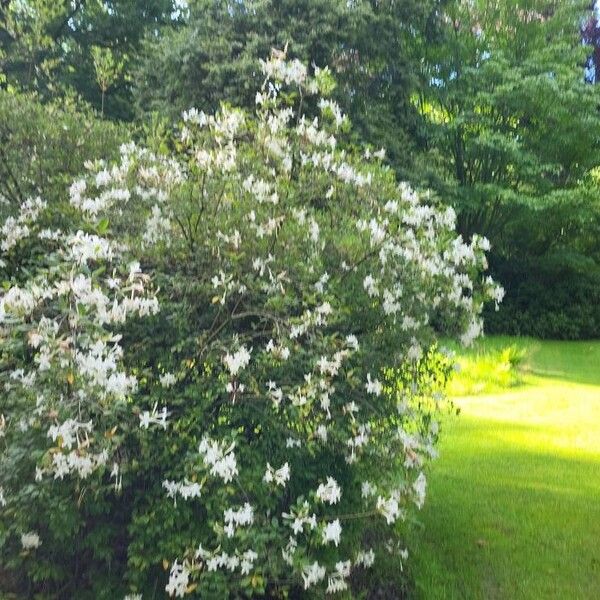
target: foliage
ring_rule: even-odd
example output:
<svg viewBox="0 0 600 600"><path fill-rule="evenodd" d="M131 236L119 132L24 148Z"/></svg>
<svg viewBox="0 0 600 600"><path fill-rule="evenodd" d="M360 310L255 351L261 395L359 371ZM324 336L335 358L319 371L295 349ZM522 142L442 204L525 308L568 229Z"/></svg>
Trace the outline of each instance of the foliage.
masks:
<svg viewBox="0 0 600 600"><path fill-rule="evenodd" d="M440 43L426 47L426 74L429 84L415 100L428 123L428 150L423 156L416 174L423 185L434 188L457 209L459 230L465 235L481 231L492 243L492 274L506 285L509 298L492 323L493 331L564 337L597 335L592 300L599 294L598 229L600 214L595 173L599 160L600 114L598 110L598 88L584 81L582 66L589 51L581 42L579 25L589 8L589 2L574 0L566 2L532 1L524 8L520 2L509 0L501 2L450 2L444 10L445 35ZM585 281L580 286L576 281L585 270ZM591 297L587 302L582 298L591 291Z"/></svg>
<svg viewBox="0 0 600 600"><path fill-rule="evenodd" d="M519 344L509 342L499 345L489 343L487 338L483 338L467 349L457 349L456 363L455 371L449 379L447 390L448 395L454 397L468 396L480 394L487 394L515 387L524 382L520 367L526 355L526 349ZM449 348L453 348L452 343Z"/></svg>
<svg viewBox="0 0 600 600"><path fill-rule="evenodd" d="M145 53L134 75L136 101L142 114L154 111L174 117L190 106L209 111L216 110L222 100L248 109L254 105L254 92L262 84L262 75L255 65L274 48L288 48L289 54L305 63L330 66L338 84L334 97L350 119L359 138L378 147L385 146L392 164L405 175L412 160L411 149L417 142L419 117L409 98L418 84L418 73L421 60L420 48L435 31L437 0L352 0L262 0L258 2L231 2L223 0L194 0L189 3L189 17L184 26L164 31L158 40L152 35L148 40Z"/></svg>
<svg viewBox="0 0 600 600"><path fill-rule="evenodd" d="M330 87L331 75L276 56L262 65L268 81L258 94L255 115L223 106L213 117L191 108L171 138L163 140L164 154L125 143L116 162L96 161L71 185L69 212L38 199L26 201L2 226L1 373L4 390L0 468L1 557L28 595L114 598L123 593L193 595L201 598L265 594L277 598L300 588L320 598L324 592L348 591L351 574L369 568L380 555L394 553L404 561L403 526L425 499L427 461L435 454L442 387L452 363L433 349L440 330L469 342L480 333L483 300L502 296L494 282L481 277L487 240L477 236L467 243L455 234L453 210L423 203L407 185L398 185L378 154L338 149L345 118L336 104L316 93ZM306 105L320 114L315 120L302 115Z"/></svg>
<svg viewBox="0 0 600 600"><path fill-rule="evenodd" d="M155 32L162 26L176 24L181 17L174 0L100 0L89 2L82 0L3 0L0 9L0 47L5 48L4 56L0 55L0 71L6 75L7 84L25 91L36 91L43 99L55 99L71 94L79 95L96 107L101 108L103 94L96 84L96 72L91 48L98 47L107 48L125 62L124 70L129 71L130 63L139 51L142 38L149 32ZM113 118L130 119L132 115L130 84L123 78L113 88L107 114Z"/></svg>
<svg viewBox="0 0 600 600"><path fill-rule="evenodd" d="M27 198L42 195L50 204L64 201L64 191L73 178L82 171L85 161L102 156L113 157L127 134L122 126L102 123L84 106L72 100L53 103L42 104L36 95L0 91L0 195L2 199L1 213L15 211Z"/></svg>
<svg viewBox="0 0 600 600"><path fill-rule="evenodd" d="M520 265L497 261L494 271L506 286L507 296L499 312L486 311L486 331L490 333L504 332L514 335L527 335L547 339L597 339L600 335L600 275L595 261L577 254L571 256L564 251L553 254L538 261L524 259Z"/></svg>

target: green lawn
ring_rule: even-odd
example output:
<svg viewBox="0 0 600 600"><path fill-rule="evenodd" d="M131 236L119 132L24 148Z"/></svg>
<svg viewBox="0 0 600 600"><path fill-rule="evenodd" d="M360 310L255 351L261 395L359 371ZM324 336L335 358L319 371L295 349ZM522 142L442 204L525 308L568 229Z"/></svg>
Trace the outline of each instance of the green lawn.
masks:
<svg viewBox="0 0 600 600"><path fill-rule="evenodd" d="M522 366L525 373L520 385L489 394L456 399L462 415L446 420L440 448L441 458L431 467L428 501L420 516L422 523L413 543L412 569L420 597L427 600L440 598L491 599L600 599L600 342L545 342L492 337L473 352L488 353L514 343L527 351Z"/></svg>

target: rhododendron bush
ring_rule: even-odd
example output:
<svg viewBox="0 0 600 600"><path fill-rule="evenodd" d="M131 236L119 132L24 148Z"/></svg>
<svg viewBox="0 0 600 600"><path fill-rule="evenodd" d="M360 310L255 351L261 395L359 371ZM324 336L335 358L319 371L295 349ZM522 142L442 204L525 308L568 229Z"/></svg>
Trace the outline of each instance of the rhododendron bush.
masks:
<svg viewBox="0 0 600 600"><path fill-rule="evenodd" d="M442 387L452 361L435 349L438 334L459 336L465 344L480 334L482 302L501 299L501 291L484 275L486 239L463 240L454 232L454 210L423 201L384 166L382 151L356 150L347 144L349 123L326 94L332 86L330 73L276 56L262 65L266 79L252 115L224 106L215 116L191 109L159 152L128 143L114 165L98 161L69 188L67 206L50 206L38 198L26 201L2 227L1 374L0 557L16 587L51 597L226 597L246 594L282 597L292 589L320 597L326 593L350 594L356 574L377 567L378 558L395 552L399 567L406 558L402 527L425 500L427 463L435 454Z"/></svg>

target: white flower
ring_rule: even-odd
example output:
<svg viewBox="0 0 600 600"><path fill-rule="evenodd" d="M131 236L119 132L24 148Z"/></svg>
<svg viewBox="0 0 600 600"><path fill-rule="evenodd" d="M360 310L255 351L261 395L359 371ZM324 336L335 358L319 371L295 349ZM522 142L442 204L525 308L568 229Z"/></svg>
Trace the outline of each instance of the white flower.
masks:
<svg viewBox="0 0 600 600"><path fill-rule="evenodd" d="M307 69L305 65L297 59L288 62L279 56L274 55L267 61L260 60L261 67L264 75L273 80L284 82L289 85L293 83L301 86L307 79Z"/></svg>
<svg viewBox="0 0 600 600"><path fill-rule="evenodd" d="M380 383L378 379L371 380L371 376L369 372L367 375L367 382L365 385L367 393L377 396L381 395L383 387L381 383Z"/></svg>
<svg viewBox="0 0 600 600"><path fill-rule="evenodd" d="M242 558L240 564L240 571L242 575L248 575L253 567L255 561L258 557L258 554L252 550L248 550L242 554Z"/></svg>
<svg viewBox="0 0 600 600"><path fill-rule="evenodd" d="M205 466L210 467L210 473L214 476L218 476L222 478L225 483L230 482L238 473L236 458L233 452L235 444L231 444L228 448L223 442L217 442L205 436L199 446L199 453L202 455Z"/></svg>
<svg viewBox="0 0 600 600"><path fill-rule="evenodd" d="M336 480L328 476L325 484L320 484L316 492L317 496L321 501L326 502L332 505L340 501L341 497L341 489L337 483Z"/></svg>
<svg viewBox="0 0 600 600"><path fill-rule="evenodd" d="M37 549L41 544L39 536L36 532L32 531L31 532L25 533L21 535L21 544L24 550Z"/></svg>
<svg viewBox="0 0 600 600"><path fill-rule="evenodd" d="M287 461L283 466L276 470L274 470L268 462L267 467L263 480L267 483L271 483L273 482L277 485L284 487L286 483L290 478L290 469Z"/></svg>
<svg viewBox="0 0 600 600"><path fill-rule="evenodd" d="M241 346L234 354L227 353L223 360L226 366L232 376L236 376L238 372L249 364L250 356L252 349L248 350L245 346Z"/></svg>
<svg viewBox="0 0 600 600"><path fill-rule="evenodd" d="M184 122L189 123L195 124L201 127L205 126L208 122L208 117L203 111L199 111L193 107L188 110L182 112L182 118Z"/></svg>
<svg viewBox="0 0 600 600"><path fill-rule="evenodd" d="M224 511L224 521L226 524L225 530L228 537L233 537L236 527L247 526L251 525L254 521L254 509L249 503L245 503L239 510L228 509Z"/></svg>
<svg viewBox="0 0 600 600"><path fill-rule="evenodd" d="M373 156L378 159L383 160L385 157L386 152L385 148L382 147L380 150L373 152Z"/></svg>
<svg viewBox="0 0 600 600"><path fill-rule="evenodd" d="M290 351L288 347L281 345L276 345L272 338L268 343L266 347L266 351L271 353L277 358L283 360L287 360L290 355Z"/></svg>
<svg viewBox="0 0 600 600"><path fill-rule="evenodd" d="M324 579L326 572L325 567L320 566L318 562L315 562L311 564L304 567L302 571L302 575L304 587L305 590L312 586L316 584L320 581Z"/></svg>
<svg viewBox="0 0 600 600"><path fill-rule="evenodd" d="M155 204L152 209L151 215L146 222L146 229L142 238L147 244L154 244L162 240L168 243L170 239L171 226L171 222L168 218L164 216L159 206Z"/></svg>
<svg viewBox="0 0 600 600"><path fill-rule="evenodd" d="M352 334L353 335L348 335L346 338L346 342L349 348L355 351L359 351L359 344L358 340L356 336Z"/></svg>
<svg viewBox="0 0 600 600"><path fill-rule="evenodd" d="M177 560L173 564L170 571L169 580L164 590L171 596L180 597L184 596L189 583L189 576L190 574L188 568L183 564L179 564Z"/></svg>
<svg viewBox="0 0 600 600"><path fill-rule="evenodd" d="M151 413L148 411L144 411L139 415L140 423L140 427L144 429L148 429L150 424L155 424L161 427L166 430L168 424L167 419L169 415L168 411L166 406L163 406L160 412L157 412L157 404L155 403Z"/></svg>
<svg viewBox="0 0 600 600"><path fill-rule="evenodd" d="M36 221L41 211L46 207L46 203L39 198L29 199L22 203L17 217L8 217L0 229L0 233L3 238L0 244L0 249L5 252L11 249L21 240L29 236L30 232L28 225Z"/></svg>
<svg viewBox="0 0 600 600"><path fill-rule="evenodd" d="M328 544L329 542L333 542L336 547L338 546L340 541L342 529L339 519L335 519L334 521L330 522L324 527L322 535L322 540L324 545Z"/></svg>
<svg viewBox="0 0 600 600"><path fill-rule="evenodd" d="M359 551L354 562L356 566L361 566L361 565L365 568L370 568L374 563L375 559L375 555L374 550L370 549L367 551Z"/></svg>
<svg viewBox="0 0 600 600"><path fill-rule="evenodd" d="M326 271L315 284L315 288L317 292L322 293L323 293L326 285L330 278L329 274Z"/></svg>
<svg viewBox="0 0 600 600"><path fill-rule="evenodd" d="M426 492L426 485L427 483L426 478L423 472L420 472L412 487L415 493L414 501L417 507L421 509L424 504Z"/></svg>
<svg viewBox="0 0 600 600"><path fill-rule="evenodd" d="M475 339L480 336L483 330L483 326L481 320L474 318L469 324L467 329L460 337L461 343L465 346L470 346Z"/></svg>
<svg viewBox="0 0 600 600"><path fill-rule="evenodd" d="M328 593L335 593L346 590L348 586L346 580L350 576L351 568L351 561L341 561L336 563L334 572L332 572L328 578L328 585L326 591Z"/></svg>
<svg viewBox="0 0 600 600"><path fill-rule="evenodd" d="M71 449L76 441L79 443L79 437L82 433L85 436L92 431L92 422L82 423L76 421L72 419L68 419L60 425L54 425L49 428L47 435L55 442L59 437L64 448Z"/></svg>
<svg viewBox="0 0 600 600"><path fill-rule="evenodd" d="M393 496L388 499L386 499L381 496L379 496L377 500L376 508L385 518L387 523L391 524L395 522L401 514L401 513L397 499Z"/></svg>
<svg viewBox="0 0 600 600"><path fill-rule="evenodd" d="M89 260L95 261L104 259L110 261L113 259L113 249L110 243L107 239L94 235L87 234L80 230L75 235L70 237L67 242L71 249L71 258L78 264L87 264Z"/></svg>
<svg viewBox="0 0 600 600"><path fill-rule="evenodd" d="M159 376L159 380L162 387L167 388L171 387L172 386L176 383L176 377L174 374L170 373L166 373L164 374Z"/></svg>
<svg viewBox="0 0 600 600"><path fill-rule="evenodd" d="M186 479L184 482L178 482L170 480L164 480L161 486L167 490L167 496L176 499L176 495L178 494L185 500L192 498L199 498L201 495L201 485L195 482L191 482Z"/></svg>
<svg viewBox="0 0 600 600"><path fill-rule="evenodd" d="M314 435L324 443L326 443L328 438L328 434L327 427L322 424L317 427L317 428Z"/></svg>

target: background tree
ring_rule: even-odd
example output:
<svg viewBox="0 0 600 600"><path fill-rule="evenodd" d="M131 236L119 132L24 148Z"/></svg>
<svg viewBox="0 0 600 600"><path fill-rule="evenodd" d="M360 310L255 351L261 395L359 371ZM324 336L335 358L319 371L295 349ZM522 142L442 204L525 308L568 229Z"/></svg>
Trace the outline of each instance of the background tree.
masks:
<svg viewBox="0 0 600 600"><path fill-rule="evenodd" d="M420 58L418 51L427 37L435 34L438 0L354 0L269 0L253 1L193 0L189 5L189 18L184 27L174 27L159 38L150 36L140 65L135 75L135 98L141 114L156 112L173 117L192 106L206 110L214 110L222 100L244 107L254 106L254 89L263 81L258 68L259 59L268 55L271 49L288 47L290 55L308 63L330 65L338 83L336 98L355 125L357 137L386 148L393 163L405 176L418 135L420 118L409 98L417 86Z"/></svg>
<svg viewBox="0 0 600 600"><path fill-rule="evenodd" d="M589 10L589 3L577 0L564 2L504 0L450 3L443 12L443 35L441 43L426 47L424 79L428 82L416 101L427 123L427 146L414 175L424 185L438 191L459 210L459 228L466 237L479 230L489 237L493 245L492 265L507 288L507 301L492 326L509 332L566 337L599 334L600 314L586 297L598 298L597 277L597 242L591 242L598 223L598 205L591 173L599 162L600 119L598 89L584 81L584 65L590 50L581 43L580 26Z"/></svg>
<svg viewBox="0 0 600 600"><path fill-rule="evenodd" d="M96 78L97 84L101 91L101 114L104 115L105 96L108 90L115 85L119 78L122 74L124 66L124 59L117 59L110 48L102 48L98 46L92 46L91 50Z"/></svg>
<svg viewBox="0 0 600 600"><path fill-rule="evenodd" d="M84 167L85 162L104 155L112 157L126 138L126 128L122 125L100 121L90 109L86 110L72 98L44 103L33 93L17 93L0 90L0 214L12 211L28 197L41 196L51 204L65 202L69 183Z"/></svg>
<svg viewBox="0 0 600 600"><path fill-rule="evenodd" d="M148 32L157 32L163 25L176 23L182 15L177 0L100 0L5 0L0 11L0 45L6 50L0 66L9 83L25 90L36 90L44 98L60 97L67 90L73 91L100 110L103 94L96 84L96 75L91 47L110 47L115 56L124 57L124 69L129 70L129 60L137 54L141 41ZM130 119L133 115L131 108L130 83L122 78L113 88L111 106L107 114L113 118Z"/></svg>

